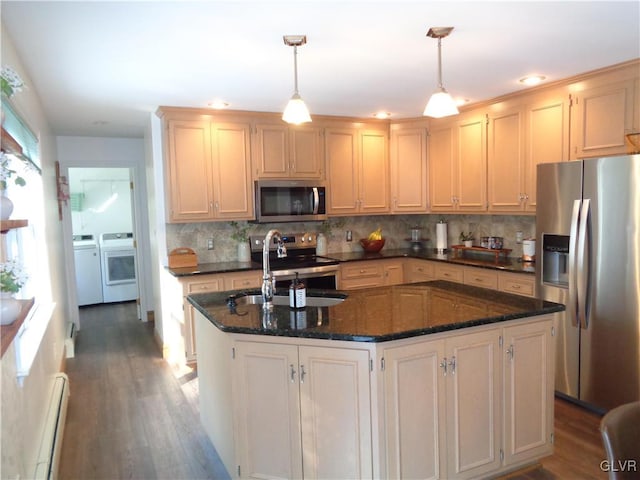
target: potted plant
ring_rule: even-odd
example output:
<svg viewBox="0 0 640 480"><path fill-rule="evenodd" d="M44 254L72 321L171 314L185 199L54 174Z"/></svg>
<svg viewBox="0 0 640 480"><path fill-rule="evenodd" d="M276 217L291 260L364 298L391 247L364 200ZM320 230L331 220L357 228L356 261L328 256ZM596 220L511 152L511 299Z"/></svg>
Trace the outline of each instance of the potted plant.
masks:
<svg viewBox="0 0 640 480"><path fill-rule="evenodd" d="M26 276L19 265L14 261L10 261L5 263L0 264L0 325L7 325L13 323L16 319L21 309L20 302L13 297L22 287L26 281Z"/></svg>
<svg viewBox="0 0 640 480"><path fill-rule="evenodd" d="M235 221L231 221L230 224L232 228L231 238L238 242L238 261L242 262L246 262L250 261L250 246L248 242L249 238L249 233L252 227L253 226L247 223L241 224Z"/></svg>
<svg viewBox="0 0 640 480"><path fill-rule="evenodd" d="M11 98L16 92L20 92L24 84L21 78L11 67L7 66L3 66L0 75L0 86L1 92L9 98Z"/></svg>
<svg viewBox="0 0 640 480"><path fill-rule="evenodd" d="M471 232L465 233L463 230L460 234L460 240L464 245L466 247L472 247L473 245L474 237L473 232L469 231Z"/></svg>

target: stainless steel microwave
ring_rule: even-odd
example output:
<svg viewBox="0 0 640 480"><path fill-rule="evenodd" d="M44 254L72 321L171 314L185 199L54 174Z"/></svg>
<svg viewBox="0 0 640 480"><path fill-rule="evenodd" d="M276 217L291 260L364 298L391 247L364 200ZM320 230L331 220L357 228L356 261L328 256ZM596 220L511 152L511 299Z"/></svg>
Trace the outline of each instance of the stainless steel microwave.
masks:
<svg viewBox="0 0 640 480"><path fill-rule="evenodd" d="M260 223L274 222L321 221L326 219L326 187L317 181L301 180L260 180L255 182L255 195L256 221Z"/></svg>

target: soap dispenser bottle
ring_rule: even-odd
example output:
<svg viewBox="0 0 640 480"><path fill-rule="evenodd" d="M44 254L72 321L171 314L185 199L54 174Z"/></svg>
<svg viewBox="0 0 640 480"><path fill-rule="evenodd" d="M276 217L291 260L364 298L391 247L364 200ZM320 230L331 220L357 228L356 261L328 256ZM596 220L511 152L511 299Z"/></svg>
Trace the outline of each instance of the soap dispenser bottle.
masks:
<svg viewBox="0 0 640 480"><path fill-rule="evenodd" d="M292 281L289 288L289 303L291 308L298 309L306 307L306 290L305 286L303 282L299 280L299 275L296 271L295 277Z"/></svg>

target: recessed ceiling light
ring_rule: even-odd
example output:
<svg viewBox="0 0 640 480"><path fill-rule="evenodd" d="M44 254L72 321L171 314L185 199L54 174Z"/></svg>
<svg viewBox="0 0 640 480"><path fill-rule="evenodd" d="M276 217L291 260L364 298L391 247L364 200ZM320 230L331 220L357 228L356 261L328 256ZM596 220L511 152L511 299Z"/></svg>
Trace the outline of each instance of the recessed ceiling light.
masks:
<svg viewBox="0 0 640 480"><path fill-rule="evenodd" d="M378 119L387 119L391 117L391 113L382 111L381 111L374 113L373 116Z"/></svg>
<svg viewBox="0 0 640 480"><path fill-rule="evenodd" d="M539 84L546 79L546 77L542 75L529 75L520 79L519 82L525 85L530 86L538 85Z"/></svg>
<svg viewBox="0 0 640 480"><path fill-rule="evenodd" d="M218 99L217 99L210 102L208 104L209 107L215 109L224 109L228 107L229 107L229 103L223 101Z"/></svg>

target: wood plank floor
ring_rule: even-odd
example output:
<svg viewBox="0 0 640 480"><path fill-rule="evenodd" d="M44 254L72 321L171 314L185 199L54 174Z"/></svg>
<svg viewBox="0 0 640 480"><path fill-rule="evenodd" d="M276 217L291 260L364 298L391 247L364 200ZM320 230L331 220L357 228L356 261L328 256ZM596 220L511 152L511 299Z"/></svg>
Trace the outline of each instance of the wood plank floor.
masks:
<svg viewBox="0 0 640 480"><path fill-rule="evenodd" d="M149 325L137 321L134 303L89 306L80 310L82 328L77 337L74 358L66 360L71 392L59 474L61 479L225 479L229 478L199 422L197 373L188 369L178 370L170 367L162 358L153 339L153 333ZM561 399L556 399L555 438L555 455L543 460L540 468L512 475L509 480L605 480L608 476L598 468L605 455L598 428L600 416Z"/></svg>

